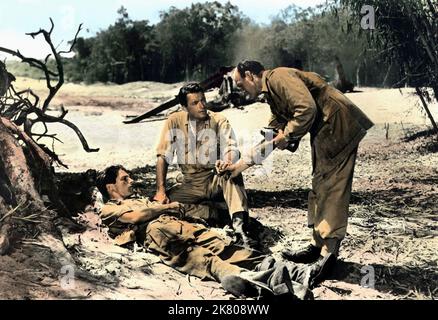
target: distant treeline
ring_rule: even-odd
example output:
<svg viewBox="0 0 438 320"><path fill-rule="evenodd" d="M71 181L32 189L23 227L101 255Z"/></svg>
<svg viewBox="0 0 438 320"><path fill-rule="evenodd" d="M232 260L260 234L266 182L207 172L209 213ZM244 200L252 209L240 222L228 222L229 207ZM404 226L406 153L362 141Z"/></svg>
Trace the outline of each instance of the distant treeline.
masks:
<svg viewBox="0 0 438 320"><path fill-rule="evenodd" d="M405 85L396 81L401 78L397 72L397 66L386 63L380 59L378 50L369 47L367 40L368 32L350 32L353 30L360 31L360 23L352 24L347 17L346 11L330 9L326 6L304 9L293 6L287 8L274 17L269 25L262 25L255 23L241 13L238 7L228 3L209 2L193 4L185 9L171 8L161 14L161 21L154 25L145 20L133 22L124 6L118 10L119 17L113 25L89 38L78 38L74 58L65 60L66 77L68 81L93 83L102 82L126 83L136 81L148 81L173 82L188 80L199 80L216 71L220 66L231 65L244 58L260 60L267 68L282 66L290 66L317 72L331 80L335 77L335 57L338 56L344 67L348 79L356 84L364 86L382 86Z"/></svg>

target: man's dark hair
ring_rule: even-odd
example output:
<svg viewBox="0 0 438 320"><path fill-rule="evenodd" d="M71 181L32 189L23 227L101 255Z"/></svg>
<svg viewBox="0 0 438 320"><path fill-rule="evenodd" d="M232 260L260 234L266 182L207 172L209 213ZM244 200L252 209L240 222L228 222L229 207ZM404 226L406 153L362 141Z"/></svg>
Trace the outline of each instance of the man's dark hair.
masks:
<svg viewBox="0 0 438 320"><path fill-rule="evenodd" d="M126 172L130 172L123 167L124 166L118 165L113 165L100 172L96 180L96 185L103 197L104 201L110 200L109 199L109 195L106 186L108 184L114 184L116 181L119 171L122 170Z"/></svg>
<svg viewBox="0 0 438 320"><path fill-rule="evenodd" d="M183 106L187 107L187 95L193 93L204 93L204 89L201 87L199 83L193 82L187 84L181 88L177 97L180 104Z"/></svg>
<svg viewBox="0 0 438 320"><path fill-rule="evenodd" d="M239 62L237 66L237 69L241 77L244 78L245 76L245 72L248 71L256 75L258 75L266 69L264 67L260 62L256 61L249 60L246 60Z"/></svg>

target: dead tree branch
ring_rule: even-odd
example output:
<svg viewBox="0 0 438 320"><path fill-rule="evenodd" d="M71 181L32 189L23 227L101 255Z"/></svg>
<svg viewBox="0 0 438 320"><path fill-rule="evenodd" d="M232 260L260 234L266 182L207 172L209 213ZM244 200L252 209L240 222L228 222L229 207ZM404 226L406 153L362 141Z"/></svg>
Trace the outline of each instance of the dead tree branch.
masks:
<svg viewBox="0 0 438 320"><path fill-rule="evenodd" d="M438 138L438 127L431 113L424 97L424 95L422 91L421 91L419 87L416 87L416 92L419 97L432 125L435 132Z"/></svg>
<svg viewBox="0 0 438 320"><path fill-rule="evenodd" d="M58 117L47 114L50 104L64 83L64 70L61 55L71 53L76 45L78 36L82 28L82 23L78 28L73 40L71 42L69 50L58 52L54 45L51 37L55 26L53 21L50 17L50 30L41 29L36 32L26 33L34 39L39 36L43 36L50 48L51 52L43 61L23 56L20 52L0 47L0 51L19 58L25 63L44 72L47 87L49 92L40 106L40 98L30 89L18 92L14 89L13 85L9 85L8 95L0 100L0 116L10 119L17 126L24 126L24 134L36 143L36 142L43 138L49 138L56 139L48 133L47 123L61 123L72 129L78 137L83 147L86 152L98 152L99 148L90 148L87 141L78 127L64 118L68 112L61 105L61 113ZM55 161L59 164L65 166L59 159L55 152L48 149L43 146L38 145ZM44 127L44 132L36 134L32 132L32 128L36 123L41 123ZM57 72L50 70L48 66L49 58L53 56L55 61ZM28 117L33 114L37 116L34 120Z"/></svg>

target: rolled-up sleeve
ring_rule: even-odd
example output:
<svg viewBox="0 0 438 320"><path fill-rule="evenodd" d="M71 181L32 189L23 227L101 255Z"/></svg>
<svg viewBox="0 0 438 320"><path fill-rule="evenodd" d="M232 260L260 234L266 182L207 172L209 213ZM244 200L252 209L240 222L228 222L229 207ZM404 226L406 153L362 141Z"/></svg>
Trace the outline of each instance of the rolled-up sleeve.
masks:
<svg viewBox="0 0 438 320"><path fill-rule="evenodd" d="M165 122L163 126L162 130L157 143L156 150L157 157L162 157L168 164L172 164L175 151L174 136L175 136L174 132L175 130L172 124L172 119L169 117Z"/></svg>
<svg viewBox="0 0 438 320"><path fill-rule="evenodd" d="M117 222L120 217L129 212L132 212L133 210L131 207L126 205L114 203L107 203L102 207L101 211L99 215L101 219L104 224L110 226Z"/></svg>
<svg viewBox="0 0 438 320"><path fill-rule="evenodd" d="M291 140L300 140L311 128L316 116L317 110L316 104L312 96L303 81L297 77L294 77L289 74L284 74L274 74L269 80L270 87L281 101L281 105L286 106L285 112L288 122L284 130L284 134Z"/></svg>

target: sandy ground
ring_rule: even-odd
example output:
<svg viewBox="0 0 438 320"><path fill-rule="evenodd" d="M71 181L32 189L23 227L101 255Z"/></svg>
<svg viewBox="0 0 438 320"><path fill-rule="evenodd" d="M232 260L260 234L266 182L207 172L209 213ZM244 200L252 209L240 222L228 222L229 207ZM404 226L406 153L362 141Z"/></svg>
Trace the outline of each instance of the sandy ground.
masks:
<svg viewBox="0 0 438 320"><path fill-rule="evenodd" d="M428 120L417 105L418 101L411 90L361 88L363 92L347 94L376 124L361 143L354 180L349 229L340 254L341 260L333 277L314 290L317 299L429 299L436 297L438 280L437 253L438 152L430 137L420 137L408 142L401 140L408 135L428 128ZM80 269L75 271L76 280L73 287L61 288L63 273L58 270L44 267L51 255L50 247L45 244L27 243L44 253L41 258L30 257L29 251L14 252L0 270L3 298L150 299L230 299L219 285L183 275L161 264L154 256L139 249L135 251L114 247L93 213L87 211L81 219L86 231L75 233L62 228L64 242ZM99 153L88 154L83 151L78 140L70 130L59 126L49 127L65 144L54 144L63 161L69 165L69 172L81 172L91 168L100 170L112 163L122 163L130 169L154 165L154 146L163 122L157 121L131 125L121 124L126 117L140 114L152 106L172 97L177 93L179 86L154 83L136 83L122 86L102 85L87 86L66 84L55 102L64 104L70 112L67 117L81 129L91 146L101 148ZM249 195L251 214L266 226L262 236L266 245L277 258L284 247L298 247L307 243L311 233L306 227L307 196L311 183L310 145L307 135L296 153L291 154L286 151L275 151L263 166L251 168L244 174ZM259 129L266 124L270 110L266 104L254 104L242 110L230 109L223 112L233 125L243 150L259 139ZM16 271L13 276L4 273L4 266L18 259L31 259L32 267ZM18 79L17 88L30 86L41 94L45 84L26 79ZM149 168L142 171L142 177L149 182L149 194L153 189L154 170ZM17 286L16 281L34 285L29 288ZM438 104L430 107L438 119Z"/></svg>

